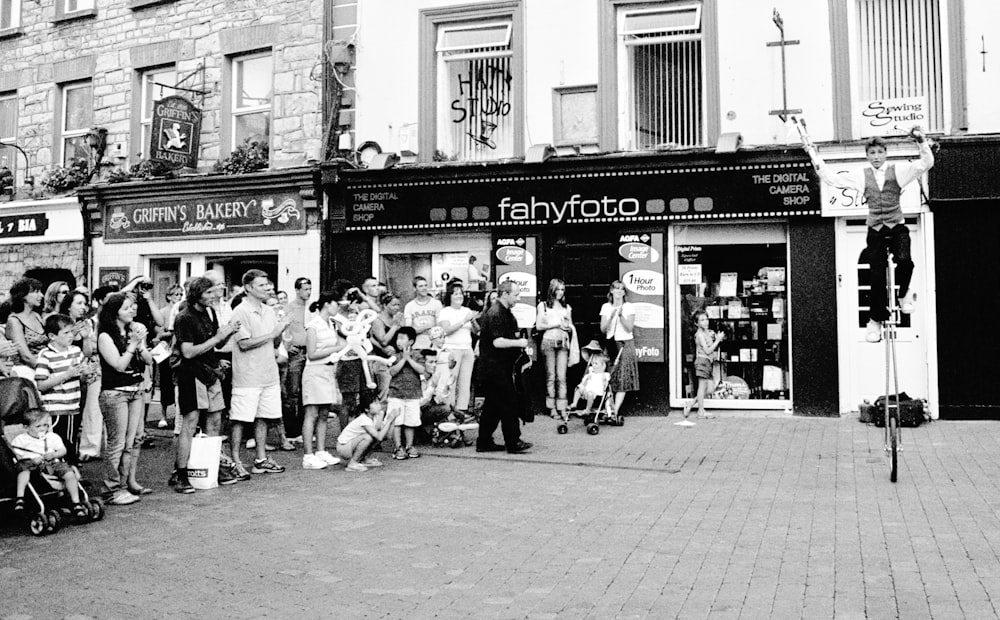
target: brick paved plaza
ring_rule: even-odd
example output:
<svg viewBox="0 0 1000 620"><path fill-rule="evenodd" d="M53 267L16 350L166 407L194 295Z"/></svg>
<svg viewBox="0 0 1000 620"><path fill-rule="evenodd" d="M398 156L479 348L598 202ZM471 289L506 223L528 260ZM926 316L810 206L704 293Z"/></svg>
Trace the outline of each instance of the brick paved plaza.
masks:
<svg viewBox="0 0 1000 620"><path fill-rule="evenodd" d="M144 454L147 483L157 491L133 507L110 507L104 522L66 528L52 536L33 538L22 529L5 527L0 535L0 618L553 618L992 618L1000 614L1000 425L994 422L938 422L904 433L905 445L898 484L890 484L879 430L848 419L726 416L683 429L676 415L628 419L626 426L587 436L578 424L562 437L547 418L528 426L525 435L537 448L523 456L478 455L471 449L425 449L423 457L364 473L301 470L299 454L274 453L290 471L191 496L176 496L165 484L169 448L165 440Z"/></svg>

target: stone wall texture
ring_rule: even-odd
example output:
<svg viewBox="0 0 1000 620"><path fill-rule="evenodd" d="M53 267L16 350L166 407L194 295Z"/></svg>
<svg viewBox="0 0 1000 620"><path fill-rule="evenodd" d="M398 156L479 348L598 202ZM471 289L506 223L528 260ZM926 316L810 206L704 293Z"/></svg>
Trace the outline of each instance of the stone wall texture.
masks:
<svg viewBox="0 0 1000 620"><path fill-rule="evenodd" d="M271 138L271 164L273 168L297 166L322 156L321 87L323 0L177 0L151 4L96 0L96 15L56 22L55 2L21 2L22 34L0 39L0 85L6 94L15 90L18 97L18 143L29 153L29 174L39 177L59 153L54 144L60 80L93 78L94 125L108 128L108 160L123 167L137 160L130 134L138 126L134 120L140 71L173 63L179 78L195 73L184 85L209 91L202 102L195 96L192 102L204 108L200 169L206 170L230 149L220 144L226 53L272 50L274 62ZM114 157L116 143L127 145L128 160ZM200 67L204 67L204 85L201 78Z"/></svg>
<svg viewBox="0 0 1000 620"><path fill-rule="evenodd" d="M81 241L14 244L0 246L0 298L5 299L11 286L27 272L33 269L65 269L71 271L79 285L86 282L83 260L83 247Z"/></svg>

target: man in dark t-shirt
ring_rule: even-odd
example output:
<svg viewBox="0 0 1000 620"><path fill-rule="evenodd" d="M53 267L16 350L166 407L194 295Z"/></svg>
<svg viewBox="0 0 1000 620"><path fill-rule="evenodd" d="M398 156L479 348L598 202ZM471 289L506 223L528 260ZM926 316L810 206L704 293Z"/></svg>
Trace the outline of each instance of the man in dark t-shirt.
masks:
<svg viewBox="0 0 1000 620"><path fill-rule="evenodd" d="M177 406L183 420L176 444L176 492L191 493L195 490L189 483L187 465L191 447L191 442L201 414L205 414L205 433L210 436L219 436L221 428L221 414L225 407L220 379L224 370L215 348L222 345L240 325L230 323L219 327L208 308L217 303L221 295L219 287L208 277L196 277L188 283L185 308L176 317L174 325L175 341L180 360L174 371L178 393ZM220 470L220 483L225 484L236 481L229 472Z"/></svg>
<svg viewBox="0 0 1000 620"><path fill-rule="evenodd" d="M519 286L509 281L504 281L498 287L499 296L496 303L491 306L480 321L480 371L485 394L477 444L477 452L491 452L505 450L513 454L526 452L532 444L520 440L520 421L517 409L517 399L513 381L513 367L518 354L529 345L527 338L517 338L517 323L510 309L518 301L520 294ZM506 443L502 446L495 443L492 437L499 423Z"/></svg>

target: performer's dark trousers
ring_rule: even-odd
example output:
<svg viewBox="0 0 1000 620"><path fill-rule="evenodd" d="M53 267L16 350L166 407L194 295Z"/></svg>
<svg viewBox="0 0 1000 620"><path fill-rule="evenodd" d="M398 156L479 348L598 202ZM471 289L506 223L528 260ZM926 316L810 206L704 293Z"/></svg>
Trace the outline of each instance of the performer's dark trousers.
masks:
<svg viewBox="0 0 1000 620"><path fill-rule="evenodd" d="M905 224L900 223L890 228L884 225L879 231L869 227L867 235L867 250L870 267L870 319L879 322L888 320L887 273L887 249L892 252L896 264L895 279L898 288L897 299L905 296L908 291L914 267L911 257L911 244L908 230Z"/></svg>
<svg viewBox="0 0 1000 620"><path fill-rule="evenodd" d="M520 419L518 414L517 397L510 373L496 370L497 369L482 369L491 375L483 378L484 402L479 424L477 447L483 447L491 445L496 428L500 424L505 444L509 447L516 445L520 438Z"/></svg>

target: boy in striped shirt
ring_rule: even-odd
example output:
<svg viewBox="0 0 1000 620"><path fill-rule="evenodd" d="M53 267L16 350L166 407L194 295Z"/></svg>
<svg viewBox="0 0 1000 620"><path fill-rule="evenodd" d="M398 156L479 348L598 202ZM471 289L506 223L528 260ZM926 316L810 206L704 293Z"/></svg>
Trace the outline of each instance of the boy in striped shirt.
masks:
<svg viewBox="0 0 1000 620"><path fill-rule="evenodd" d="M80 376L87 370L87 364L80 348L72 344L74 337L74 323L70 317L57 313L47 317L44 323L44 330L49 339L48 345L38 353L35 369L35 381L42 398L44 410L52 416L53 420L52 430L62 438L68 447L75 444L73 417L80 412L81 394Z"/></svg>

